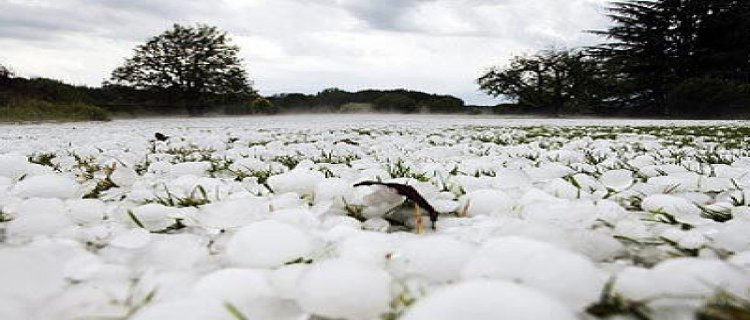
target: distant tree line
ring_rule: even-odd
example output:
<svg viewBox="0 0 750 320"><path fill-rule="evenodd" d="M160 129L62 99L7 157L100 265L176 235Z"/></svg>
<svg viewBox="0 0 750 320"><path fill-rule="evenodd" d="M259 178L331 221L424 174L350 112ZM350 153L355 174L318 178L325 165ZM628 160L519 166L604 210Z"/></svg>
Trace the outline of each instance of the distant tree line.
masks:
<svg viewBox="0 0 750 320"><path fill-rule="evenodd" d="M0 119L33 120L51 116L78 119L107 119L110 113L199 115L207 113L242 114L270 114L284 112L387 112L476 113L593 114L611 116L686 117L750 117L750 0L624 0L610 3L609 16L613 23L609 29L589 32L602 36L604 43L590 47L567 49L550 49L513 58L505 65L491 68L477 80L480 90L510 102L487 108L465 106L461 99L447 95L438 95L406 90L366 90L350 92L335 88L326 89L316 94L289 93L263 97L256 92L229 34L214 27L200 24L187 26L178 24L138 46L99 88L73 86L49 79L16 77L8 66L0 66Z"/></svg>
<svg viewBox="0 0 750 320"><path fill-rule="evenodd" d="M455 97L404 90L370 90L351 92L335 89L327 89L313 95L299 94L281 94L265 98L256 93L239 57L239 47L232 45L228 34L214 27L200 24L193 26L176 25L135 48L132 56L112 72L111 77L98 88L69 85L59 81L42 78L27 79L15 76L8 67L0 66L0 107L4 107L0 118L8 120L79 119L103 120L109 118L109 113L139 115L158 115L177 114L200 115L205 113L238 115L253 114L273 114L283 112L361 112L372 111L403 112L461 112L465 102Z"/></svg>
<svg viewBox="0 0 750 320"><path fill-rule="evenodd" d="M510 98L526 110L558 114L569 113L586 113L614 115L701 117L750 116L750 0L630 0L611 3L609 18L613 21L613 26L607 30L591 32L605 37L606 43L586 48L545 50L533 55L516 57L507 65L493 68L478 79L480 89L492 95Z"/></svg>
<svg viewBox="0 0 750 320"><path fill-rule="evenodd" d="M40 78L28 79L14 76L12 72L6 67L0 65L0 120L22 121L53 120L107 120L111 117L105 109L96 106L96 101L88 94L93 90L86 87L73 86L55 80Z"/></svg>
<svg viewBox="0 0 750 320"><path fill-rule="evenodd" d="M288 112L304 112L308 111L329 112L366 112L370 111L383 112L414 113L420 112L443 113L456 113L466 111L464 100L448 95L440 95L402 89L390 90L365 90L354 92L350 92L335 88L330 88L313 95L297 93L275 95L268 98L269 102L281 111Z"/></svg>

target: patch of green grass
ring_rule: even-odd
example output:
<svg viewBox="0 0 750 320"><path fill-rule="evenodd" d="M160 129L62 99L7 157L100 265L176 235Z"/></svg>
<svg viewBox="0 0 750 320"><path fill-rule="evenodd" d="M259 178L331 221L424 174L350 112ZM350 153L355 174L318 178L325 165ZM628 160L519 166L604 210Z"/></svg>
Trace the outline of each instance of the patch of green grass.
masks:
<svg viewBox="0 0 750 320"><path fill-rule="evenodd" d="M0 105L0 121L5 122L49 121L107 121L111 120L109 113L102 108L82 103L55 104L45 101L34 99L23 99L10 102L4 105Z"/></svg>

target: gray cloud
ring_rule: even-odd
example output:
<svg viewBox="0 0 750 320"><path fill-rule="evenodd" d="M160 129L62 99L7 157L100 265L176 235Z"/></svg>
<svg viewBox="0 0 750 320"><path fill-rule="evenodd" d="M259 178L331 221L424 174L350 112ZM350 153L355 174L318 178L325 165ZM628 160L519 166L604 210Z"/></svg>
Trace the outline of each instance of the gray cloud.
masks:
<svg viewBox="0 0 750 320"><path fill-rule="evenodd" d="M598 40L580 31L604 27L607 23L601 9L607 0L250 0L160 0L0 0L0 61L12 65L19 74L45 76L97 86L131 51L134 46L169 27L173 23L208 23L229 31L240 46L252 76L261 91L267 93L296 90L315 92L326 87L337 86L345 89L401 87L459 94L476 102L474 79L488 66L502 62L510 56L553 45L573 45L588 44Z"/></svg>
<svg viewBox="0 0 750 320"><path fill-rule="evenodd" d="M346 9L352 14L366 23L370 26L377 29L392 30L405 30L406 28L401 18L422 3L435 0L382 0L378 1L364 0L339 0L335 3Z"/></svg>

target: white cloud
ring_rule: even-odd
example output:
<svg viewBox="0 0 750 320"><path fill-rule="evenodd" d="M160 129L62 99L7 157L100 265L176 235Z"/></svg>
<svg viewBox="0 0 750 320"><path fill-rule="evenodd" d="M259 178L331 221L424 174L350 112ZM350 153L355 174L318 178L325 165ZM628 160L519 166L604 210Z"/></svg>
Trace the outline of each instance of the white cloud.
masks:
<svg viewBox="0 0 750 320"><path fill-rule="evenodd" d="M488 98L477 96L474 81L486 67L503 62L510 56L554 45L577 45L593 43L598 40L581 31L605 27L606 21L601 9L607 0L228 0L220 1L172 0L160 1L132 0L0 0L0 62L9 64L21 75L50 77L97 86L141 41L161 32L175 22L186 23L200 22L216 25L232 34L242 53L258 89L264 93L296 91L315 92L333 86L351 90L367 88L407 88L460 95L472 102L488 102Z"/></svg>

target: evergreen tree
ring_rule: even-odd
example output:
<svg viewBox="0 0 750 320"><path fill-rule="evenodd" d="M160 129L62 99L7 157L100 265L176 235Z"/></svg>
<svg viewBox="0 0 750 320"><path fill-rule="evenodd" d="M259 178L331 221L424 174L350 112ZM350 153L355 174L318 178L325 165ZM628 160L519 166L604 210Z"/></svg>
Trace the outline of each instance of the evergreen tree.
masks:
<svg viewBox="0 0 750 320"><path fill-rule="evenodd" d="M691 110L669 110L676 105L668 100L675 96L674 90L684 82L698 78L711 78L747 82L750 69L750 3L745 0L631 0L612 3L610 16L615 25L608 30L593 32L606 37L610 41L591 49L592 53L606 60L610 66L627 79L626 89L620 99L627 105L641 107L640 113L689 113Z"/></svg>

